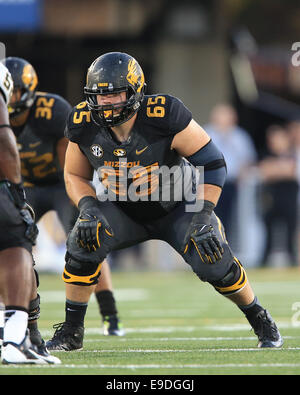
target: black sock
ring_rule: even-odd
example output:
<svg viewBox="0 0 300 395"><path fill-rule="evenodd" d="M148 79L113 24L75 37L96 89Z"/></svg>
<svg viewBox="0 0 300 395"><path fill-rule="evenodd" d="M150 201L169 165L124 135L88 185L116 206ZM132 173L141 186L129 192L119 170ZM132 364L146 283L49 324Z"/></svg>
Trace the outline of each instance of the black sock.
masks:
<svg viewBox="0 0 300 395"><path fill-rule="evenodd" d="M247 318L252 319L250 318L255 318L258 313L263 310L264 310L262 306L260 304L256 296L255 297L253 301L253 302L248 305L242 306L238 306L243 313L244 313Z"/></svg>
<svg viewBox="0 0 300 395"><path fill-rule="evenodd" d="M66 322L67 322L75 326L84 326L84 322L86 311L87 311L88 303L83 303L71 301L67 299L65 304Z"/></svg>
<svg viewBox="0 0 300 395"><path fill-rule="evenodd" d="M38 322L36 321L28 321L28 326L30 338L31 341L34 345L39 346L43 344L43 340L41 335L38 329Z"/></svg>
<svg viewBox="0 0 300 395"><path fill-rule="evenodd" d="M112 292L108 290L104 290L106 291L101 291L97 293L96 294L96 298L99 305L100 312L102 316L103 317L111 315L115 315L117 314L116 303Z"/></svg>
<svg viewBox="0 0 300 395"><path fill-rule="evenodd" d="M38 331L38 325L37 321L28 321L28 327L29 331Z"/></svg>

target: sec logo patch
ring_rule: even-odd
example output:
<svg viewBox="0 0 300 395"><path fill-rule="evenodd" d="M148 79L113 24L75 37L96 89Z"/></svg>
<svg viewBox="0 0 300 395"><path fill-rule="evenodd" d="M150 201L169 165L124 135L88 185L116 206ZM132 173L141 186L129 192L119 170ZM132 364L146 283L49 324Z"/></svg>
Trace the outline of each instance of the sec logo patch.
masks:
<svg viewBox="0 0 300 395"><path fill-rule="evenodd" d="M91 146L90 149L93 155L99 158L101 158L102 157L104 152L103 149L100 145L96 144L95 144Z"/></svg>

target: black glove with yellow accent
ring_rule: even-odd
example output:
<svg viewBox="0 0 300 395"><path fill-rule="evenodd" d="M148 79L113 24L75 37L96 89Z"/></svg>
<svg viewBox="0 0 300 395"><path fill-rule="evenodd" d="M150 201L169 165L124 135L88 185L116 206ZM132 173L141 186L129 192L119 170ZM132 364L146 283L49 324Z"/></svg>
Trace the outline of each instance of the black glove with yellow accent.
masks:
<svg viewBox="0 0 300 395"><path fill-rule="evenodd" d="M213 203L208 201L204 201L204 206L201 212L194 214L192 220L184 238L184 242L182 252L184 254L188 253L189 248L194 247L199 255L203 263L210 264L214 264L222 258L224 251L218 239L210 222L212 212L215 207Z"/></svg>
<svg viewBox="0 0 300 395"><path fill-rule="evenodd" d="M103 215L99 206L99 202L95 198L91 196L84 196L79 202L78 206L80 213L77 221L76 240L77 244L80 248L84 249L89 252L95 251L101 247L102 243L107 244L108 240L115 236L106 219Z"/></svg>
<svg viewBox="0 0 300 395"><path fill-rule="evenodd" d="M12 200L16 207L18 209L23 221L26 225L26 229L25 234L26 238L34 245L36 244L36 240L39 232L37 226L35 222L35 214L33 209L26 201L26 195L22 183L16 184L11 182L7 180L3 180L0 184L0 187L3 188L11 200Z"/></svg>

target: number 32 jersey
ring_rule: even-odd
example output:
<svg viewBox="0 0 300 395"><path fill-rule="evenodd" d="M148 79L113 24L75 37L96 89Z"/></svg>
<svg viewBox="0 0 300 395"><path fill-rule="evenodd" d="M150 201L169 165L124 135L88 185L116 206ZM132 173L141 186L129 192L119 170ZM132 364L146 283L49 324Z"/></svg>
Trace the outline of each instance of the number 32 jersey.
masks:
<svg viewBox="0 0 300 395"><path fill-rule="evenodd" d="M24 186L37 186L50 185L63 181L62 170L59 164L56 148L58 140L64 137L64 132L67 118L72 109L71 105L64 99L61 96L49 93L37 92L34 104L32 106L26 123L22 128L13 127L13 131L17 138L17 142L20 155L22 170L22 177L24 182Z"/></svg>
<svg viewBox="0 0 300 395"><path fill-rule="evenodd" d="M74 108L68 119L65 135L69 140L77 144L88 160L92 167L97 173L99 179L105 188L103 197L108 196L108 200L114 201L129 215L137 221L159 218L167 214L179 202L174 197L174 186L182 182L182 169L186 167L183 159L175 150L171 150L171 144L175 134L186 128L192 119L191 113L178 98L168 95L159 94L145 96L142 102L128 140L124 142L117 141L111 129L98 126L93 122L91 113L88 109L86 102L82 102ZM180 195L178 200L182 200Z"/></svg>

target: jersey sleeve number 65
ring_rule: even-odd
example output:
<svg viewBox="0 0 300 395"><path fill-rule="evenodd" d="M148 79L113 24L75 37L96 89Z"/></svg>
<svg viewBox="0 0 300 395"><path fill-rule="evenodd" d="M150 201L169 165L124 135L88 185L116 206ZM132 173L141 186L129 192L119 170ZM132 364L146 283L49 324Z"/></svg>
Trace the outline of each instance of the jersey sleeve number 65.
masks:
<svg viewBox="0 0 300 395"><path fill-rule="evenodd" d="M157 96L155 97L150 97L147 102L147 116L150 117L158 117L163 118L165 115L165 109L164 104L165 106L166 98L163 96Z"/></svg>

